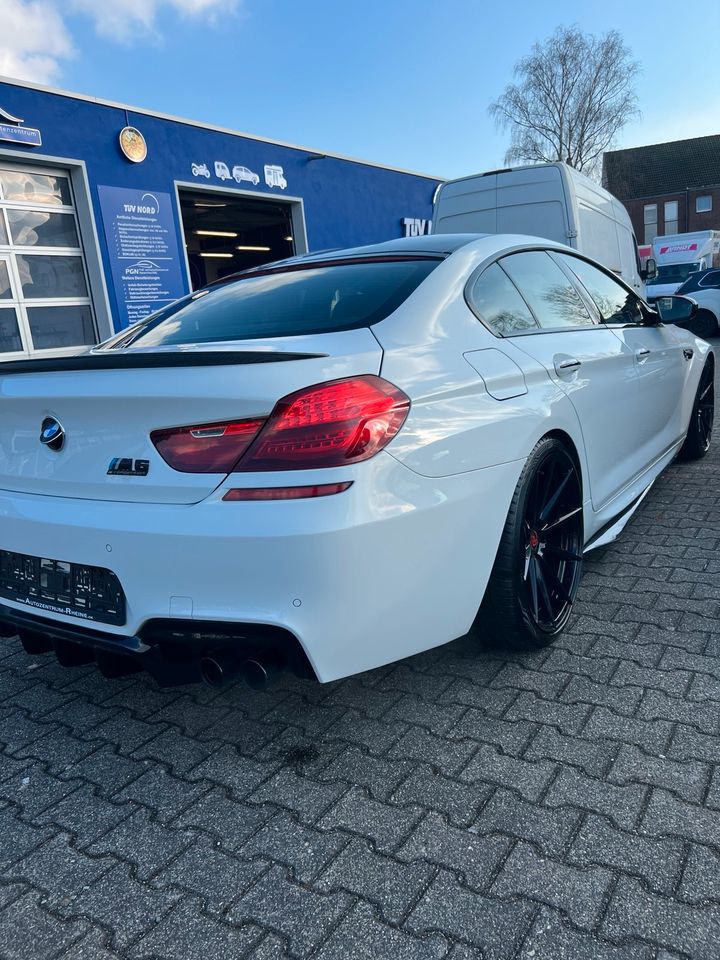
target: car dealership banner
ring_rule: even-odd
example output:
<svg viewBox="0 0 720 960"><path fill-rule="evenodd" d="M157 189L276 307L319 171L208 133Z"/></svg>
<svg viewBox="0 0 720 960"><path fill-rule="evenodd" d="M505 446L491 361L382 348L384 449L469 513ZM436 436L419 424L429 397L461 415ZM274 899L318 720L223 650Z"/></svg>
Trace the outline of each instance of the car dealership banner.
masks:
<svg viewBox="0 0 720 960"><path fill-rule="evenodd" d="M119 315L117 319L120 329L130 325L184 295L187 291L181 266L170 194L157 191L134 190L100 185L98 189L107 246Z"/></svg>

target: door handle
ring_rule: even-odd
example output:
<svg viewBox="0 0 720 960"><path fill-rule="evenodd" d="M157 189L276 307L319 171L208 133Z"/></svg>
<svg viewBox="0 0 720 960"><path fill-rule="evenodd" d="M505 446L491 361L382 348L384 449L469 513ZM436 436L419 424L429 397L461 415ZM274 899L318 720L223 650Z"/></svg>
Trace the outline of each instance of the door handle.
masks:
<svg viewBox="0 0 720 960"><path fill-rule="evenodd" d="M572 357L565 357L564 359L556 358L554 363L556 371L559 375L566 374L572 372L581 366L581 362L579 359Z"/></svg>
<svg viewBox="0 0 720 960"><path fill-rule="evenodd" d="M644 362L651 352L649 348L639 348L635 353L636 360L641 363Z"/></svg>

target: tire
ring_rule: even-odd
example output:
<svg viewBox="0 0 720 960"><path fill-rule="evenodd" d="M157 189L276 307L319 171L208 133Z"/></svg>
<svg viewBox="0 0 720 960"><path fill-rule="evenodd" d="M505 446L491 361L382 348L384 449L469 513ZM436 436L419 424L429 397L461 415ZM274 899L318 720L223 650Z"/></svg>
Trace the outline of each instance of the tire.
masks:
<svg viewBox="0 0 720 960"><path fill-rule="evenodd" d="M686 328L695 335L704 339L708 339L718 334L718 321L714 314L709 310L705 309L699 309L695 316L689 322Z"/></svg>
<svg viewBox="0 0 720 960"><path fill-rule="evenodd" d="M714 364L709 360L703 369L693 405L690 421L685 440L677 458L686 461L702 459L710 449L714 416Z"/></svg>
<svg viewBox="0 0 720 960"><path fill-rule="evenodd" d="M484 598L471 632L475 637L497 641L512 649L538 649L549 644L561 634L569 618L581 577L583 537L582 485L578 466L565 445L556 438L546 437L539 441L530 454L517 484Z"/></svg>

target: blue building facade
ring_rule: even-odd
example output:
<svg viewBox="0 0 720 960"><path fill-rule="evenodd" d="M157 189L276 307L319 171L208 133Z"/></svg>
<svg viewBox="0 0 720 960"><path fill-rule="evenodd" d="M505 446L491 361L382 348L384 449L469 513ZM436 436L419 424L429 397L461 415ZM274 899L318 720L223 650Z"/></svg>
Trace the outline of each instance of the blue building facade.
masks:
<svg viewBox="0 0 720 960"><path fill-rule="evenodd" d="M368 243L428 231L437 179L262 139L175 118L9 80L0 82L0 359L76 351L78 346L101 339L204 283L237 270L296 253Z"/></svg>

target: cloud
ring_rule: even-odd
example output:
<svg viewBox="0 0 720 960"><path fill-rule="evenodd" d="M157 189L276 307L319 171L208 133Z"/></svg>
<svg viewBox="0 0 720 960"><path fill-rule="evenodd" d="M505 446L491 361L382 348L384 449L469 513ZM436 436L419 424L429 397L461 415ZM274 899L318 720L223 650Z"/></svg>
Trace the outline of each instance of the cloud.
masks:
<svg viewBox="0 0 720 960"><path fill-rule="evenodd" d="M71 9L88 16L93 20L98 34L116 40L126 41L139 32L146 37L152 32L158 15L163 9L189 19L194 18L211 22L215 22L219 13L226 15L236 13L240 4L240 0L108 0L71 0Z"/></svg>
<svg viewBox="0 0 720 960"><path fill-rule="evenodd" d="M220 13L225 17L234 15L241 11L243 0L0 0L0 75L40 83L54 82L61 71L62 61L75 55L75 48L65 20L72 15L86 16L91 19L98 34L114 40L152 39L158 14L165 12L204 23L217 23Z"/></svg>
<svg viewBox="0 0 720 960"><path fill-rule="evenodd" d="M2 43L0 47L0 75L42 83L49 83L55 79L60 70L60 60L73 56L74 50L71 38L60 14L53 4L44 0L2 0Z"/></svg>

